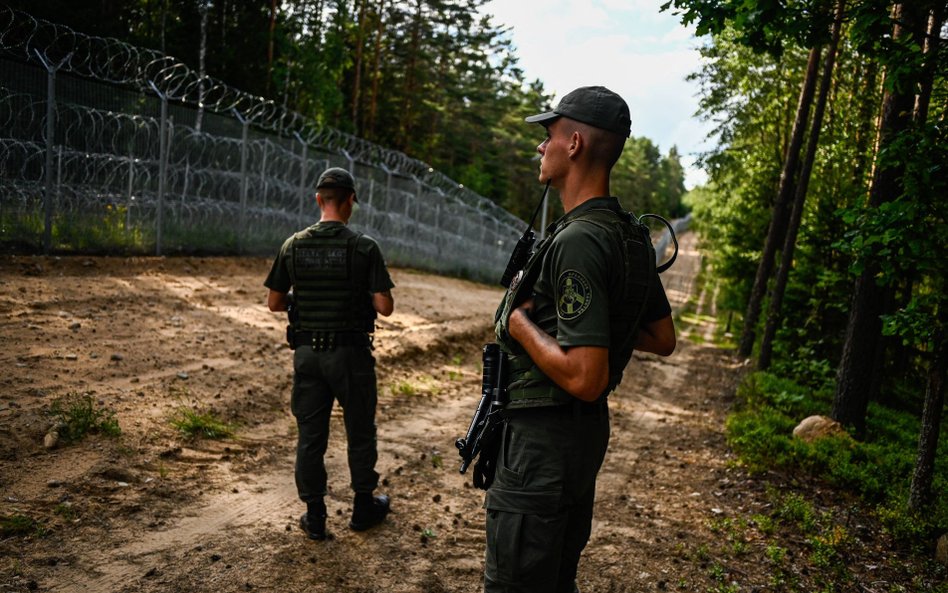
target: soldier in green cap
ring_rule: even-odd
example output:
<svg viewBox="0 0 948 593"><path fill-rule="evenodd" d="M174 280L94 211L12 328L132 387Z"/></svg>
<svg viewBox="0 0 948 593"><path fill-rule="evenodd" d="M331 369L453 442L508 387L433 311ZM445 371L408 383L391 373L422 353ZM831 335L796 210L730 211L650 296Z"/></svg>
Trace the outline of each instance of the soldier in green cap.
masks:
<svg viewBox="0 0 948 593"><path fill-rule="evenodd" d="M389 511L389 497L373 494L378 484L376 430L377 386L371 336L377 314L388 316L393 310L392 282L377 241L346 227L357 199L354 180L348 171L336 167L325 170L318 179L316 199L321 211L321 221L289 237L282 246L263 285L269 289L268 306L271 311L293 310L287 338L294 351L294 380L290 406L297 421L298 431L295 479L299 497L308 507L300 519L300 527L314 541L327 538L326 519L327 474L323 459L328 443L331 410L336 399L342 408L348 444L348 462L354 498L350 528L361 532L382 522Z"/></svg>
<svg viewBox="0 0 948 593"><path fill-rule="evenodd" d="M541 156L539 179L558 189L565 215L549 227L548 237L541 241L507 293L497 315L497 340L508 356L508 398L494 477L485 498L487 538L485 592L571 593L578 591L576 580L578 561L590 535L596 479L607 449L610 428L607 395L617 386L634 349L668 356L677 345L670 307L654 267L645 237L609 190L611 169L618 160L630 131L630 114L624 99L604 87L582 87L565 95L554 110L526 118L527 122L543 124L548 136L537 148Z"/></svg>

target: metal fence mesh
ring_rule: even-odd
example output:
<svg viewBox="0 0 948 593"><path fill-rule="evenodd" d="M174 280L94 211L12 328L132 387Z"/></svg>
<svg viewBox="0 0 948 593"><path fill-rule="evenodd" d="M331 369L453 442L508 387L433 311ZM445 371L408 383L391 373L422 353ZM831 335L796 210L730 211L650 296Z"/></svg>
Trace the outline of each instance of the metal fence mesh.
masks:
<svg viewBox="0 0 948 593"><path fill-rule="evenodd" d="M498 279L510 250L525 225L513 215L418 160L317 123L280 106L198 74L172 58L113 39L91 37L5 7L0 7L0 247L35 250L88 252L211 253L274 254L285 237L319 218L313 188L320 173L328 166L343 166L355 176L360 203L350 226L377 238L390 263L492 281Z"/></svg>

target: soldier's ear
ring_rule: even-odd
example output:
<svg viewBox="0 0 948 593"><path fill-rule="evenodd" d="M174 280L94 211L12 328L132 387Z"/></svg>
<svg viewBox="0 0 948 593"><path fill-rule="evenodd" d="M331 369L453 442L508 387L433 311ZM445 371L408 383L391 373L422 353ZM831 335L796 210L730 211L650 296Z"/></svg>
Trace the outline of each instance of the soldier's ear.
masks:
<svg viewBox="0 0 948 593"><path fill-rule="evenodd" d="M582 134L578 130L573 132L570 138L570 144L568 150L569 157L576 158L582 150L584 146L585 140Z"/></svg>

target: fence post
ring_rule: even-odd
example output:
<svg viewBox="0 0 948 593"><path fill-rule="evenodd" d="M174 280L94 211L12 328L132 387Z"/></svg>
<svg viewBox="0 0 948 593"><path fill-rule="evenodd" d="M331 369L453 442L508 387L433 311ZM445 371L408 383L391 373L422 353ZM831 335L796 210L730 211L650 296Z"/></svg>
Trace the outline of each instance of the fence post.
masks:
<svg viewBox="0 0 948 593"><path fill-rule="evenodd" d="M297 131L293 134L302 145L302 153L300 167L299 205L298 212L298 227L302 228L304 221L303 217L304 203L306 193L306 189L305 185L306 181L306 170L308 145Z"/></svg>
<svg viewBox="0 0 948 593"><path fill-rule="evenodd" d="M47 94L46 135L45 176L46 190L44 204L44 234L43 239L44 253L49 255L52 245L53 190L53 147L55 140L55 125L56 121L55 100L55 90L56 72L72 57L73 52L68 53L58 64L53 65L48 62L39 50L34 49L35 53L48 72L47 83Z"/></svg>
<svg viewBox="0 0 948 593"><path fill-rule="evenodd" d="M63 154L63 145L57 146L56 173L56 198L57 202L60 202L62 198L62 174L63 166L62 162Z"/></svg>
<svg viewBox="0 0 948 593"><path fill-rule="evenodd" d="M241 183L240 196L240 204L237 239L238 252L243 252L245 247L246 226L247 188L248 181L247 174L247 158L248 142L249 120L245 119L235 108L231 111L242 125L242 130L240 166Z"/></svg>
<svg viewBox="0 0 948 593"><path fill-rule="evenodd" d="M392 172L384 163L380 163L379 166L386 174L385 202L385 210L390 210L391 198Z"/></svg>
<svg viewBox="0 0 948 593"><path fill-rule="evenodd" d="M126 217L125 226L126 236L130 229L131 210L133 197L132 195L134 175L134 159L133 154L130 149L128 161L129 166L126 205Z"/></svg>
<svg viewBox="0 0 948 593"><path fill-rule="evenodd" d="M342 154L348 160L348 165L347 169L351 175L355 176L354 165L354 159L345 149L341 149ZM328 163L327 166L328 169Z"/></svg>
<svg viewBox="0 0 948 593"><path fill-rule="evenodd" d="M261 167L262 197L262 209L266 210L267 204L268 180L266 173L269 140L264 140L263 145L263 151Z"/></svg>
<svg viewBox="0 0 948 593"><path fill-rule="evenodd" d="M188 156L186 159L186 166L184 174L183 185L181 197L181 203L184 204L185 202L188 189L189 181L190 163L190 159Z"/></svg>
<svg viewBox="0 0 948 593"><path fill-rule="evenodd" d="M416 201L416 204L420 204L421 200L421 188L422 184L421 180L414 176L412 176L416 184L416 192L414 197ZM410 198L406 198L405 215L407 219L410 219ZM417 211L418 206L416 206Z"/></svg>
<svg viewBox="0 0 948 593"><path fill-rule="evenodd" d="M167 138L166 134L168 114L167 113L167 96L158 89L154 82L148 80L148 83L161 101L159 136L159 164L158 189L156 219L156 244L155 248L157 257L161 255L162 249L163 216L165 187L166 183L167 163L165 159L165 155L167 150Z"/></svg>

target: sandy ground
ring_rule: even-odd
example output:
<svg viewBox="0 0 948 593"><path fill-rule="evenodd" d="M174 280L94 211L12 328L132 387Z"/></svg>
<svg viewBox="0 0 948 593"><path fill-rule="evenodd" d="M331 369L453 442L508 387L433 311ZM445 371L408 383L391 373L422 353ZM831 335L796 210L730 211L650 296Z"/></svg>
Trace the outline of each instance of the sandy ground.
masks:
<svg viewBox="0 0 948 593"><path fill-rule="evenodd" d="M2 256L0 270L0 519L29 521L30 529L0 537L0 591L217 593L223 591L334 592L472 592L481 589L484 546L483 494L459 473L454 440L465 432L480 391L480 348L490 337L490 320L501 295L500 288L396 268L396 314L379 322L375 344L379 378L379 470L394 510L383 525L360 534L346 528L351 508L343 426L336 409L327 463L330 474L330 541L312 542L295 526L302 509L292 479L296 427L288 408L292 376L291 353L284 343L284 317L266 311L263 283L270 261L227 258L130 258ZM678 325L682 334L677 352L667 359L637 353L612 401L613 439L599 482L594 530L580 567L579 587L585 592L680 591L816 591L823 581L800 536L754 530L751 517L771 509L773 484L786 485L785 476L748 477L735 462L723 437L723 423L743 364L712 344L712 297L693 292L701 258L691 234L684 235L678 263L662 278L676 311L690 310L694 323ZM47 448L43 441L54 422L49 409L61 397L89 394L100 409L113 411L122 430L118 438L96 435ZM912 590L878 586L878 582L912 585L912 568L868 543L859 579L843 589L862 592ZM237 427L233 438L185 438L170 422L183 409L210 414ZM766 538L784 537L790 559L774 560ZM825 493L826 508L843 503ZM865 538L878 543L878 534L867 527ZM721 531L733 522L744 529Z"/></svg>

